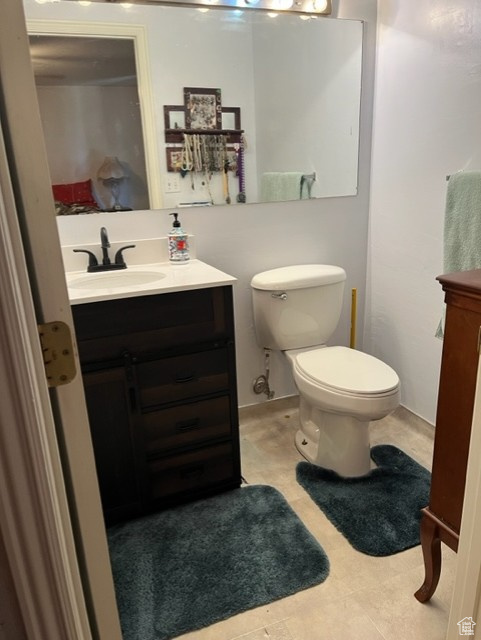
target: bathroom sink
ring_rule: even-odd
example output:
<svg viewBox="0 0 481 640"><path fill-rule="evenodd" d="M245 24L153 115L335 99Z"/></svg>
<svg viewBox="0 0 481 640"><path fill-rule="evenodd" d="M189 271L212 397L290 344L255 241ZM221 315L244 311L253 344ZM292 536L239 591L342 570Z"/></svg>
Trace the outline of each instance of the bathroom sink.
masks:
<svg viewBox="0 0 481 640"><path fill-rule="evenodd" d="M68 288L75 289L98 290L120 288L139 286L150 284L161 280L166 277L165 273L158 271L134 271L122 270L120 271L115 271L85 274L68 279Z"/></svg>

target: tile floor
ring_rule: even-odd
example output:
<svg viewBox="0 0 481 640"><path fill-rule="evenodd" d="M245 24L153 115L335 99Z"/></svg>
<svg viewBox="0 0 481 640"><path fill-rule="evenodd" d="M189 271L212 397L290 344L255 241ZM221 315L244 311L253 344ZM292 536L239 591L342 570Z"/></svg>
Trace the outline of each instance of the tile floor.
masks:
<svg viewBox="0 0 481 640"><path fill-rule="evenodd" d="M241 410L240 418L242 473L248 483L270 484L280 490L312 534L317 538L330 559L330 575L324 583L275 602L243 613L204 629L181 636L182 640L419 640L445 640L457 555L443 544L443 566L438 589L429 603L421 604L412 596L425 579L420 546L389 557L375 558L356 552L331 524L295 480L295 466L302 458L293 445L297 416L297 398L286 398ZM371 425L371 444L387 443L396 445L429 469L431 463L434 428L401 407L392 415Z"/></svg>

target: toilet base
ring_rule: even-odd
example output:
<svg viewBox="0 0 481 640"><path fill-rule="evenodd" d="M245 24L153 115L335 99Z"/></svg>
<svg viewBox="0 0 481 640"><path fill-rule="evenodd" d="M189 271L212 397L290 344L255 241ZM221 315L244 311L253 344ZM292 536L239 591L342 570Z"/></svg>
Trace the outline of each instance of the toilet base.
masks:
<svg viewBox="0 0 481 640"><path fill-rule="evenodd" d="M317 451L317 444L313 441L307 438L300 428L295 435L295 445L300 454L309 462L315 464L315 462Z"/></svg>
<svg viewBox="0 0 481 640"><path fill-rule="evenodd" d="M370 454L369 429L369 421L363 422L353 417L325 412L310 406L301 396L300 401L300 419L301 427L297 432L295 438L296 447L303 457L311 463L324 468L332 470L344 477L356 477L366 475L372 469Z"/></svg>

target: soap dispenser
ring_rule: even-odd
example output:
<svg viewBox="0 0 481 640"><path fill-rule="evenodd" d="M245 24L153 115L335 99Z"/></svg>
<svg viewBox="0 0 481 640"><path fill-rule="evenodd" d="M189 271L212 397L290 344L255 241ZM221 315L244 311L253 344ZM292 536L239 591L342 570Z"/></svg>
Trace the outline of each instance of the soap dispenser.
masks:
<svg viewBox="0 0 481 640"><path fill-rule="evenodd" d="M177 213L172 213L168 215L174 216L174 220L172 228L168 236L169 260L176 263L185 262L190 259L189 252L188 237L182 228Z"/></svg>

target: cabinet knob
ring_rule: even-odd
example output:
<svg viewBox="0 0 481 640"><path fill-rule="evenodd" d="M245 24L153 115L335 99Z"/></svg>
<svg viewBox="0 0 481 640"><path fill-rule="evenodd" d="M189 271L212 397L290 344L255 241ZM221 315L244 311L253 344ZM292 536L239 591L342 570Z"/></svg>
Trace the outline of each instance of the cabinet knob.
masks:
<svg viewBox="0 0 481 640"><path fill-rule="evenodd" d="M176 374L175 375L175 382L180 384L190 382L196 379L196 374L193 372L180 372Z"/></svg>
<svg viewBox="0 0 481 640"><path fill-rule="evenodd" d="M180 470L180 477L184 479L191 479L198 478L202 476L204 472L204 465L197 465L191 467Z"/></svg>
<svg viewBox="0 0 481 640"><path fill-rule="evenodd" d="M177 432L186 432L194 430L199 428L200 424L200 418L195 418L190 420L180 421L176 423L175 428Z"/></svg>

